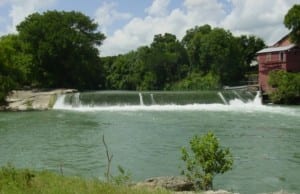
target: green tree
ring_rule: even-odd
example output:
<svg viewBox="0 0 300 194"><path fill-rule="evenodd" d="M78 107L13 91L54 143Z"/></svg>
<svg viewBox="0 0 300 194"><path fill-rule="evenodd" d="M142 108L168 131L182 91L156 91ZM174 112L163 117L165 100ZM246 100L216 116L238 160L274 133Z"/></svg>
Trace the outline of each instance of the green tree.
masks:
<svg viewBox="0 0 300 194"><path fill-rule="evenodd" d="M200 71L211 72L215 74L220 76L220 80L222 84L234 85L244 77L245 69L242 60L241 51L238 46L237 42L230 32L220 28L214 28L210 33L203 36L200 40L199 44L201 45L199 51L199 65Z"/></svg>
<svg viewBox="0 0 300 194"><path fill-rule="evenodd" d="M24 85L29 84L30 70L32 63L32 56L25 53L26 44L21 41L17 35L7 35L0 38L0 54L1 52L0 59L0 102L2 105L5 101L5 98L10 90L15 89Z"/></svg>
<svg viewBox="0 0 300 194"><path fill-rule="evenodd" d="M247 70L248 72L250 69L250 65L253 60L255 60L257 51L258 51L266 47L266 46L263 40L262 39L252 35L248 36L244 35L239 36L241 37L236 37L238 46L240 51L241 49L242 61L244 63L245 67ZM258 70L257 68L257 70L256 73Z"/></svg>
<svg viewBox="0 0 300 194"><path fill-rule="evenodd" d="M269 74L269 83L274 89L270 95L270 98L273 103L284 104L300 104L300 73L289 73L285 71L281 70L273 71Z"/></svg>
<svg viewBox="0 0 300 194"><path fill-rule="evenodd" d="M92 21L89 17L79 12L52 11L48 11L42 14L36 13L30 15L16 27L22 41L29 43L28 52L32 54L34 65L32 69L33 76L43 87L58 87L93 88L101 84L103 78L101 74L102 67L100 65L99 52L96 46L100 46L105 37L102 33L97 31L98 25Z"/></svg>
<svg viewBox="0 0 300 194"><path fill-rule="evenodd" d="M201 39L205 36L203 35L209 34L212 30L211 26L207 24L202 26L197 26L191 29L187 30L186 34L183 38L181 42L181 43L187 51L189 59L190 68L190 72L192 71L199 70L204 72L208 72L209 71L209 67L202 67L204 66L200 64L200 57Z"/></svg>
<svg viewBox="0 0 300 194"><path fill-rule="evenodd" d="M132 51L124 55L120 55L114 59L107 71L111 72L107 75L106 81L108 86L112 89L134 90L138 90L139 89L139 85L141 81L141 72L144 70L141 70L142 66L141 62L138 57L136 52Z"/></svg>
<svg viewBox="0 0 300 194"><path fill-rule="evenodd" d="M176 36L168 33L163 35L159 34L154 36L154 39L150 46L148 54L146 55L145 66L146 70L151 72L152 76L156 78L155 83L154 89L165 89L169 87L171 83L173 83L179 80L183 77L185 77L186 72L181 71L185 64L188 64L188 59L186 51L177 39Z"/></svg>
<svg viewBox="0 0 300 194"><path fill-rule="evenodd" d="M291 36L292 41L299 45L300 41L300 4L295 4L287 13L285 16L284 21L285 26L290 30L291 30L290 36Z"/></svg>
<svg viewBox="0 0 300 194"><path fill-rule="evenodd" d="M183 174L187 176L188 179L194 182L196 188L207 190L213 188L213 178L218 174L222 174L231 169L233 164L233 159L231 154L228 148L224 149L221 148L218 140L213 133L210 132L205 135L201 137L195 135L190 141L190 148L193 153L189 153L187 149L183 147L181 151L182 153L182 160L185 161L186 166L186 170L183 170Z"/></svg>

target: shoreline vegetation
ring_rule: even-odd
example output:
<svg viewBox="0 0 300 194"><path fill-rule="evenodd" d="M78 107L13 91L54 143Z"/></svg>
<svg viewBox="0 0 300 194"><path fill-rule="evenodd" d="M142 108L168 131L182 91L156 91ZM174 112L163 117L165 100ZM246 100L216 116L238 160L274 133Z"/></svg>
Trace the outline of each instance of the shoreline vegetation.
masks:
<svg viewBox="0 0 300 194"><path fill-rule="evenodd" d="M53 194L62 193L66 194L70 193L85 193L94 194L98 193L121 194L231 194L233 193L224 190L208 191L180 191L168 190L162 182L159 183L158 178L149 179L143 182L133 183L129 185L119 185L105 182L95 178L93 179L86 179L73 176L64 176L48 171L37 171L26 169L17 169L9 165L0 168L0 193L7 194L21 193L24 194ZM288 192L282 191L275 192L271 194L288 194Z"/></svg>

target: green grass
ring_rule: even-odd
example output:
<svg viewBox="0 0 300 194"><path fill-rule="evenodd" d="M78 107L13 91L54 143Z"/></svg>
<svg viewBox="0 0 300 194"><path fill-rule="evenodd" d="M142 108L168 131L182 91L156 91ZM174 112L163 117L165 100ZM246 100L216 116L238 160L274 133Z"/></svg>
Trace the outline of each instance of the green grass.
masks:
<svg viewBox="0 0 300 194"><path fill-rule="evenodd" d="M0 194L103 194L169 194L171 193L167 191L161 189L156 189L138 188L121 185L108 184L96 179L91 180L87 180L77 177L71 177L63 176L53 173L46 171L38 172L30 170L22 169L17 169L13 167L8 165L9 166L2 167L0 171Z"/></svg>

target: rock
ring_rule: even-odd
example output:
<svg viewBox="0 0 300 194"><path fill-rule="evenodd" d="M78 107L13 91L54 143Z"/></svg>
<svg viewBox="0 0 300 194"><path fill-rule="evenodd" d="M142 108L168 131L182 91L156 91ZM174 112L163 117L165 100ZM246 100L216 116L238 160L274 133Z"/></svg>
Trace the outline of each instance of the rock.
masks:
<svg viewBox="0 0 300 194"><path fill-rule="evenodd" d="M17 111L38 110L47 110L52 108L56 100L57 96L61 94L77 92L77 90L73 89L67 89L45 90L38 90L34 89L36 90L15 90L10 93L6 100L8 104L5 108L6 110Z"/></svg>
<svg viewBox="0 0 300 194"><path fill-rule="evenodd" d="M199 192L189 191L174 192L173 194L233 194L233 193L223 190L218 190L216 191L203 191Z"/></svg>
<svg viewBox="0 0 300 194"><path fill-rule="evenodd" d="M189 181L184 177L180 176L169 176L165 177L156 177L148 179L142 182L137 183L135 186L138 187L158 188L162 188L173 191L172 194L221 194L234 194L232 193L224 190L210 191L205 191L197 192L193 191L194 189L193 183Z"/></svg>
<svg viewBox="0 0 300 194"><path fill-rule="evenodd" d="M142 182L137 183L136 186L155 188L163 188L174 191L189 191L193 190L193 183L189 181L184 177L168 176L170 177L157 177L148 179Z"/></svg>

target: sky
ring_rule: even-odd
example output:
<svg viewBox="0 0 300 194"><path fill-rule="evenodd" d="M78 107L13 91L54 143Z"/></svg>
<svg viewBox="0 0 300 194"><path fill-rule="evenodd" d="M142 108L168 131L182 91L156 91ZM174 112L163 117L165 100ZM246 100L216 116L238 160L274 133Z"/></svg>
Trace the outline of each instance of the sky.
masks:
<svg viewBox="0 0 300 194"><path fill-rule="evenodd" d="M179 40L184 36L187 30L201 25L208 24L214 27L220 27L231 31L236 37L242 34L249 35L254 35L263 39L270 46L289 32L283 25L284 16L294 4L300 4L300 0L0 0L0 36L10 33L16 33L16 26L30 14L37 12L41 13L48 10L80 11L91 18L99 24L99 30L105 34L106 38L100 48L100 56L107 56L123 54L136 49L141 46L149 45L153 40L154 35L159 34L163 34L167 32L176 35Z"/></svg>

